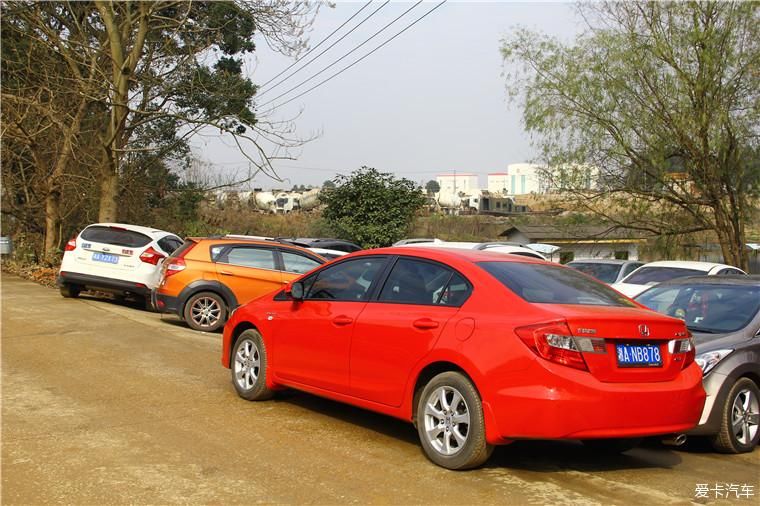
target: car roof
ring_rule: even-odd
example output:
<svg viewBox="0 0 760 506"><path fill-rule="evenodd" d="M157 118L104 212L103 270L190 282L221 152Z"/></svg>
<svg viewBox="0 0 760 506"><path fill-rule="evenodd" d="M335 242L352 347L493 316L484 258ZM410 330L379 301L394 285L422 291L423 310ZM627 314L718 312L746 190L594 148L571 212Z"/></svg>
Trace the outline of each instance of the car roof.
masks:
<svg viewBox="0 0 760 506"><path fill-rule="evenodd" d="M760 286L760 276L730 275L722 275L720 276L691 276L678 278L660 283L654 286L664 286L687 285L693 284L728 285L737 285Z"/></svg>
<svg viewBox="0 0 760 506"><path fill-rule="evenodd" d="M566 265L576 264L583 263L590 263L607 264L622 265L628 263L639 263L644 264L644 261L632 260L610 259L602 259L591 258L587 259L577 259L567 263Z"/></svg>
<svg viewBox="0 0 760 506"><path fill-rule="evenodd" d="M347 252L339 250L335 250L326 248L312 247L308 247L309 250L321 255L323 254L327 254L340 256L344 256L348 254Z"/></svg>
<svg viewBox="0 0 760 506"><path fill-rule="evenodd" d="M140 233L151 236L167 234L176 236L177 235L160 229L123 223L104 222L102 223L94 223L87 226L86 229L95 226L120 228Z"/></svg>
<svg viewBox="0 0 760 506"><path fill-rule="evenodd" d="M437 248L425 247L396 246L398 247L391 247L360 251L352 254L352 257L376 254L397 255L411 255L426 259L436 260L444 262L449 261L464 261L474 263L485 261L500 261L534 263L548 263L537 258L519 255L509 255L502 253L485 250L478 250L455 248L435 247Z"/></svg>
<svg viewBox="0 0 760 506"><path fill-rule="evenodd" d="M255 239L251 237L242 236L232 237L227 237L210 236L206 237L188 237L187 240L191 240L195 242L206 241L213 241L222 244L239 244L243 243L257 245L274 246L298 250L308 250L308 248L286 242L280 242L276 240L262 239ZM313 251L312 254L316 254Z"/></svg>
<svg viewBox="0 0 760 506"><path fill-rule="evenodd" d="M476 249L482 243L462 241L445 241L440 240L436 241L416 243L409 243L397 246L409 247L432 248L466 249Z"/></svg>
<svg viewBox="0 0 760 506"><path fill-rule="evenodd" d="M726 264L698 261L688 261L668 260L666 261L656 261L648 263L641 267L667 267L700 270L707 272L717 267L725 267L736 268Z"/></svg>

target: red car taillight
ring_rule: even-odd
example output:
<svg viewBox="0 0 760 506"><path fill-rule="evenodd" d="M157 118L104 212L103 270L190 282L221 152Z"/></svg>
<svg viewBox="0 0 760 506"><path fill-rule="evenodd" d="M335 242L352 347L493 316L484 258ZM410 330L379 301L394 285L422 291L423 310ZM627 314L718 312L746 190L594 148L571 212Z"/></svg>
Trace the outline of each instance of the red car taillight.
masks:
<svg viewBox="0 0 760 506"><path fill-rule="evenodd" d="M77 234L75 234L66 244L64 250L65 251L72 251L76 249L76 242Z"/></svg>
<svg viewBox="0 0 760 506"><path fill-rule="evenodd" d="M142 253L139 258L143 262L148 263L156 266L161 259L165 258L165 255L155 250L151 247L150 247Z"/></svg>
<svg viewBox="0 0 760 506"><path fill-rule="evenodd" d="M186 268L186 262L181 258L174 258L170 257L164 264L164 278L167 278L182 271Z"/></svg>
<svg viewBox="0 0 760 506"><path fill-rule="evenodd" d="M683 364L682 368L684 369L695 361L695 345L692 338L679 339L672 341L673 345L672 352L676 357L680 355L683 357Z"/></svg>
<svg viewBox="0 0 760 506"><path fill-rule="evenodd" d="M588 370L587 366L581 352L578 348L566 322L561 321L517 328L515 332L526 345L539 356L547 360L581 370Z"/></svg>

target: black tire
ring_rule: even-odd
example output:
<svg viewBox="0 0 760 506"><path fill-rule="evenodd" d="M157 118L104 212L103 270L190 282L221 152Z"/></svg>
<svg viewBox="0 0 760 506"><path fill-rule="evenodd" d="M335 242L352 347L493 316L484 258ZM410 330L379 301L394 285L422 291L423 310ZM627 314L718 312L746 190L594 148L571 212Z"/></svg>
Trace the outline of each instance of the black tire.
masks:
<svg viewBox="0 0 760 506"><path fill-rule="evenodd" d="M223 298L219 295L213 292L200 292L190 297L185 304L183 311L183 319L192 329L202 331L212 332L217 330L223 326L226 321L227 315L227 307ZM208 312L204 312L207 308Z"/></svg>
<svg viewBox="0 0 760 506"><path fill-rule="evenodd" d="M60 291L61 295L65 298L77 298L81 292L81 288L77 285L65 284L60 287Z"/></svg>
<svg viewBox="0 0 760 506"><path fill-rule="evenodd" d="M270 399L275 393L266 386L267 362L267 354L262 337L259 332L253 329L248 329L239 336L232 351L230 367L233 386L240 397L250 401L258 401Z"/></svg>
<svg viewBox="0 0 760 506"><path fill-rule="evenodd" d="M711 443L714 449L721 453L744 453L752 451L760 439L760 427L758 427L758 413L760 405L760 389L750 378L740 378L732 387L721 410L721 424L719 432L711 438ZM735 429L732 423L738 419L746 421ZM738 405L746 404L748 409L744 411ZM750 419L755 425L750 425Z"/></svg>
<svg viewBox="0 0 760 506"><path fill-rule="evenodd" d="M583 444L593 452L608 455L614 455L626 452L640 445L643 439L644 438L611 438L609 439L596 439L582 440Z"/></svg>
<svg viewBox="0 0 760 506"><path fill-rule="evenodd" d="M136 307L141 310L149 312L154 312L150 296L144 297L136 297Z"/></svg>
<svg viewBox="0 0 760 506"><path fill-rule="evenodd" d="M489 458L494 447L486 442L483 410L479 393L471 381L461 373L451 371L439 374L430 380L424 388L417 402L416 423L420 440L425 454L433 463L451 470L460 470L478 467ZM457 417L464 417L468 414L467 422L457 421ZM446 399L447 407L441 398L441 392ZM425 411L430 405L431 411Z"/></svg>

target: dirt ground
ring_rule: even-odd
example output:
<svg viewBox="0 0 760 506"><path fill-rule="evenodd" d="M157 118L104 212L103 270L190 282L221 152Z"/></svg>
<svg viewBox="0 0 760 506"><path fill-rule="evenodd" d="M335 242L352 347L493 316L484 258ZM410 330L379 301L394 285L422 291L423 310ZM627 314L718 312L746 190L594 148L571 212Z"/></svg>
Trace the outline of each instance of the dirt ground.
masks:
<svg viewBox="0 0 760 506"><path fill-rule="evenodd" d="M760 449L745 455L718 455L699 445L674 450L655 441L621 456L603 457L590 452L577 442L521 442L497 449L485 467L469 472L450 472L426 461L411 424L300 393L287 392L271 402L251 403L238 398L230 383L228 371L220 365L221 334L194 333L174 318L92 298L64 299L56 291L6 274L2 278L2 504L117 504L220 503L525 504L760 504ZM743 486L755 496L736 498ZM709 492L697 493L697 484L709 487Z"/></svg>

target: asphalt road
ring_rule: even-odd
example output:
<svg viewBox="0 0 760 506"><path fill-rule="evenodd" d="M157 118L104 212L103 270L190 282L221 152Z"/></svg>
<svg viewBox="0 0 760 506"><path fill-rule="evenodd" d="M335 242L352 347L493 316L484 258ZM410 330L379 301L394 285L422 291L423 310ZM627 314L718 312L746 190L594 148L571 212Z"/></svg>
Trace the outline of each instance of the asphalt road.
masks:
<svg viewBox="0 0 760 506"><path fill-rule="evenodd" d="M176 320L115 303L88 298L64 299L55 291L8 275L2 277L2 504L286 503L521 504L760 504L760 451L736 456L717 455L701 447L674 450L655 442L617 457L596 456L577 442L522 442L498 448L485 467L469 472L450 472L433 465L424 458L411 424L293 391L265 403L250 403L236 397L227 370L220 365L221 335L193 332ZM716 497L715 489L727 491L730 485L754 487L752 498ZM709 485L708 497L695 497L697 484Z"/></svg>

